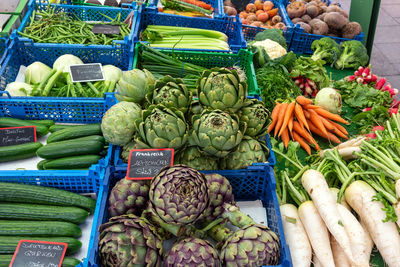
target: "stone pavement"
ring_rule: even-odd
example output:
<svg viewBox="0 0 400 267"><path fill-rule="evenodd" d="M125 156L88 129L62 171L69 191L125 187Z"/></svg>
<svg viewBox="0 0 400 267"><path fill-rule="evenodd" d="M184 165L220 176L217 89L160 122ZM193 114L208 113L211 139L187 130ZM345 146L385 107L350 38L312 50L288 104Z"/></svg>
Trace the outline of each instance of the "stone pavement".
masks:
<svg viewBox="0 0 400 267"><path fill-rule="evenodd" d="M371 59L372 71L379 76L386 77L388 82L390 82L393 87L400 89L400 0L381 0L380 10L376 30L373 49ZM348 11L350 7L351 0L336 0L341 4L344 9Z"/></svg>

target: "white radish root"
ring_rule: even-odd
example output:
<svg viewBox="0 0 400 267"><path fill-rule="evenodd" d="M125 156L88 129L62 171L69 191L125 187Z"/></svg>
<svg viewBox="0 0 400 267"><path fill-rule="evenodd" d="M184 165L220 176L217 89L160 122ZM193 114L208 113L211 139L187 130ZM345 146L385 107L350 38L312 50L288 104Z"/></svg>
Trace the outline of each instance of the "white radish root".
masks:
<svg viewBox="0 0 400 267"><path fill-rule="evenodd" d="M345 197L350 206L356 211L365 225L371 237L378 249L383 259L389 267L400 267L400 236L397 230L396 224L390 221L384 223L383 221L386 217L386 213L382 210L384 206L381 202L372 200L376 193L374 189L365 182L360 180L352 183L345 191Z"/></svg>
<svg viewBox="0 0 400 267"><path fill-rule="evenodd" d="M351 267L346 255L343 250L331 234L330 239L335 265L337 267Z"/></svg>
<svg viewBox="0 0 400 267"><path fill-rule="evenodd" d="M302 184L303 186L311 197L318 212L325 223L329 231L340 245L347 256L349 260L352 265L357 265L352 254L349 238L345 229L340 223L342 220L336 205L337 203L329 189L328 185L323 175L319 172L315 170L307 170L302 177ZM318 254L317 257L321 260Z"/></svg>
<svg viewBox="0 0 400 267"><path fill-rule="evenodd" d="M340 190L337 188L330 188L330 190L333 195L335 200L337 201L339 192ZM346 201L344 197L342 197L341 202L342 205L350 211L351 209L350 207Z"/></svg>
<svg viewBox="0 0 400 267"><path fill-rule="evenodd" d="M395 186L395 190L396 192L397 198L400 198L400 180L399 178L396 182Z"/></svg>
<svg viewBox="0 0 400 267"><path fill-rule="evenodd" d="M342 222L348 234L350 240L352 252L355 259L359 266L369 266L371 252L372 250L373 244L368 234L361 225L356 218L350 211L340 204L337 204L339 213L342 219Z"/></svg>
<svg viewBox="0 0 400 267"><path fill-rule="evenodd" d="M283 226L286 240L289 246L293 265L293 267L308 267L311 265L312 251L311 246L304 228L302 223L298 215L297 209L294 205L290 204L285 204L280 206L281 213Z"/></svg>
<svg viewBox="0 0 400 267"><path fill-rule="evenodd" d="M324 222L318 213L318 212L312 201L306 201L299 206L298 213L299 217L309 238L312 247L314 252L320 261L323 267L335 267L333 256L330 244L329 235L328 231Z"/></svg>

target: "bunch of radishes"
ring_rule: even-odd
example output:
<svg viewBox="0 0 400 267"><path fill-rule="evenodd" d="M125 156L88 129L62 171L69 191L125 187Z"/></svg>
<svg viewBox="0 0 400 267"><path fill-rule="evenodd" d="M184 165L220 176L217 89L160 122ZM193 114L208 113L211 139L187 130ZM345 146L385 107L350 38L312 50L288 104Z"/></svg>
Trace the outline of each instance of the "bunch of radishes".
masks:
<svg viewBox="0 0 400 267"><path fill-rule="evenodd" d="M304 96L306 96L314 98L318 92L317 84L308 78L302 76L298 76L294 78L292 78L296 85L300 88L303 93Z"/></svg>

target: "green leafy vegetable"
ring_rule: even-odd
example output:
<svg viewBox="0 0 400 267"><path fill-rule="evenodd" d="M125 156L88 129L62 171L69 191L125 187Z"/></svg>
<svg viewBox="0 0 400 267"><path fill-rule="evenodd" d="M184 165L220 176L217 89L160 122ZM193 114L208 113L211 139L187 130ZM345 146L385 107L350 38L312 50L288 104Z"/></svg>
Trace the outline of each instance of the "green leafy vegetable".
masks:
<svg viewBox="0 0 400 267"><path fill-rule="evenodd" d="M316 83L317 87L320 88L328 87L330 83L329 77L327 76L326 71L323 65L326 63L322 60L315 61L309 57L305 57L301 56L296 61L292 71L291 70L290 76L293 78L301 76L307 78Z"/></svg>
<svg viewBox="0 0 400 267"><path fill-rule="evenodd" d="M353 123L357 124L359 133L364 134L371 132L372 128L378 125L379 125L383 126L385 123L390 117L388 112L388 108L387 108L383 106L374 106L371 110L359 113L354 116L352 120Z"/></svg>

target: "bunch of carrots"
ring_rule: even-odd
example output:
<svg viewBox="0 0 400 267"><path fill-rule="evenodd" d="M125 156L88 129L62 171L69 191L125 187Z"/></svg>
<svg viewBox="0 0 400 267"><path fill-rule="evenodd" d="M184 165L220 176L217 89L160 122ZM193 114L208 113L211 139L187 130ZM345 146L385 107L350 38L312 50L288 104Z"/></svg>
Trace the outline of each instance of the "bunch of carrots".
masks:
<svg viewBox="0 0 400 267"><path fill-rule="evenodd" d="M274 129L274 136L277 136L281 138L286 148L287 148L291 136L293 141L297 141L306 152L311 156L311 146L317 151L321 149L311 134L315 134L337 144L341 143L338 137L348 139L348 133L345 128L338 123L349 124L348 122L338 115L329 112L321 107L312 104L312 100L302 96L298 96L295 101L288 103L277 103L271 114L272 122L267 129L269 133Z"/></svg>
<svg viewBox="0 0 400 267"><path fill-rule="evenodd" d="M211 5L206 3L202 1L196 0L182 0L182 1L190 4L195 5L208 10L213 10L212 6Z"/></svg>

